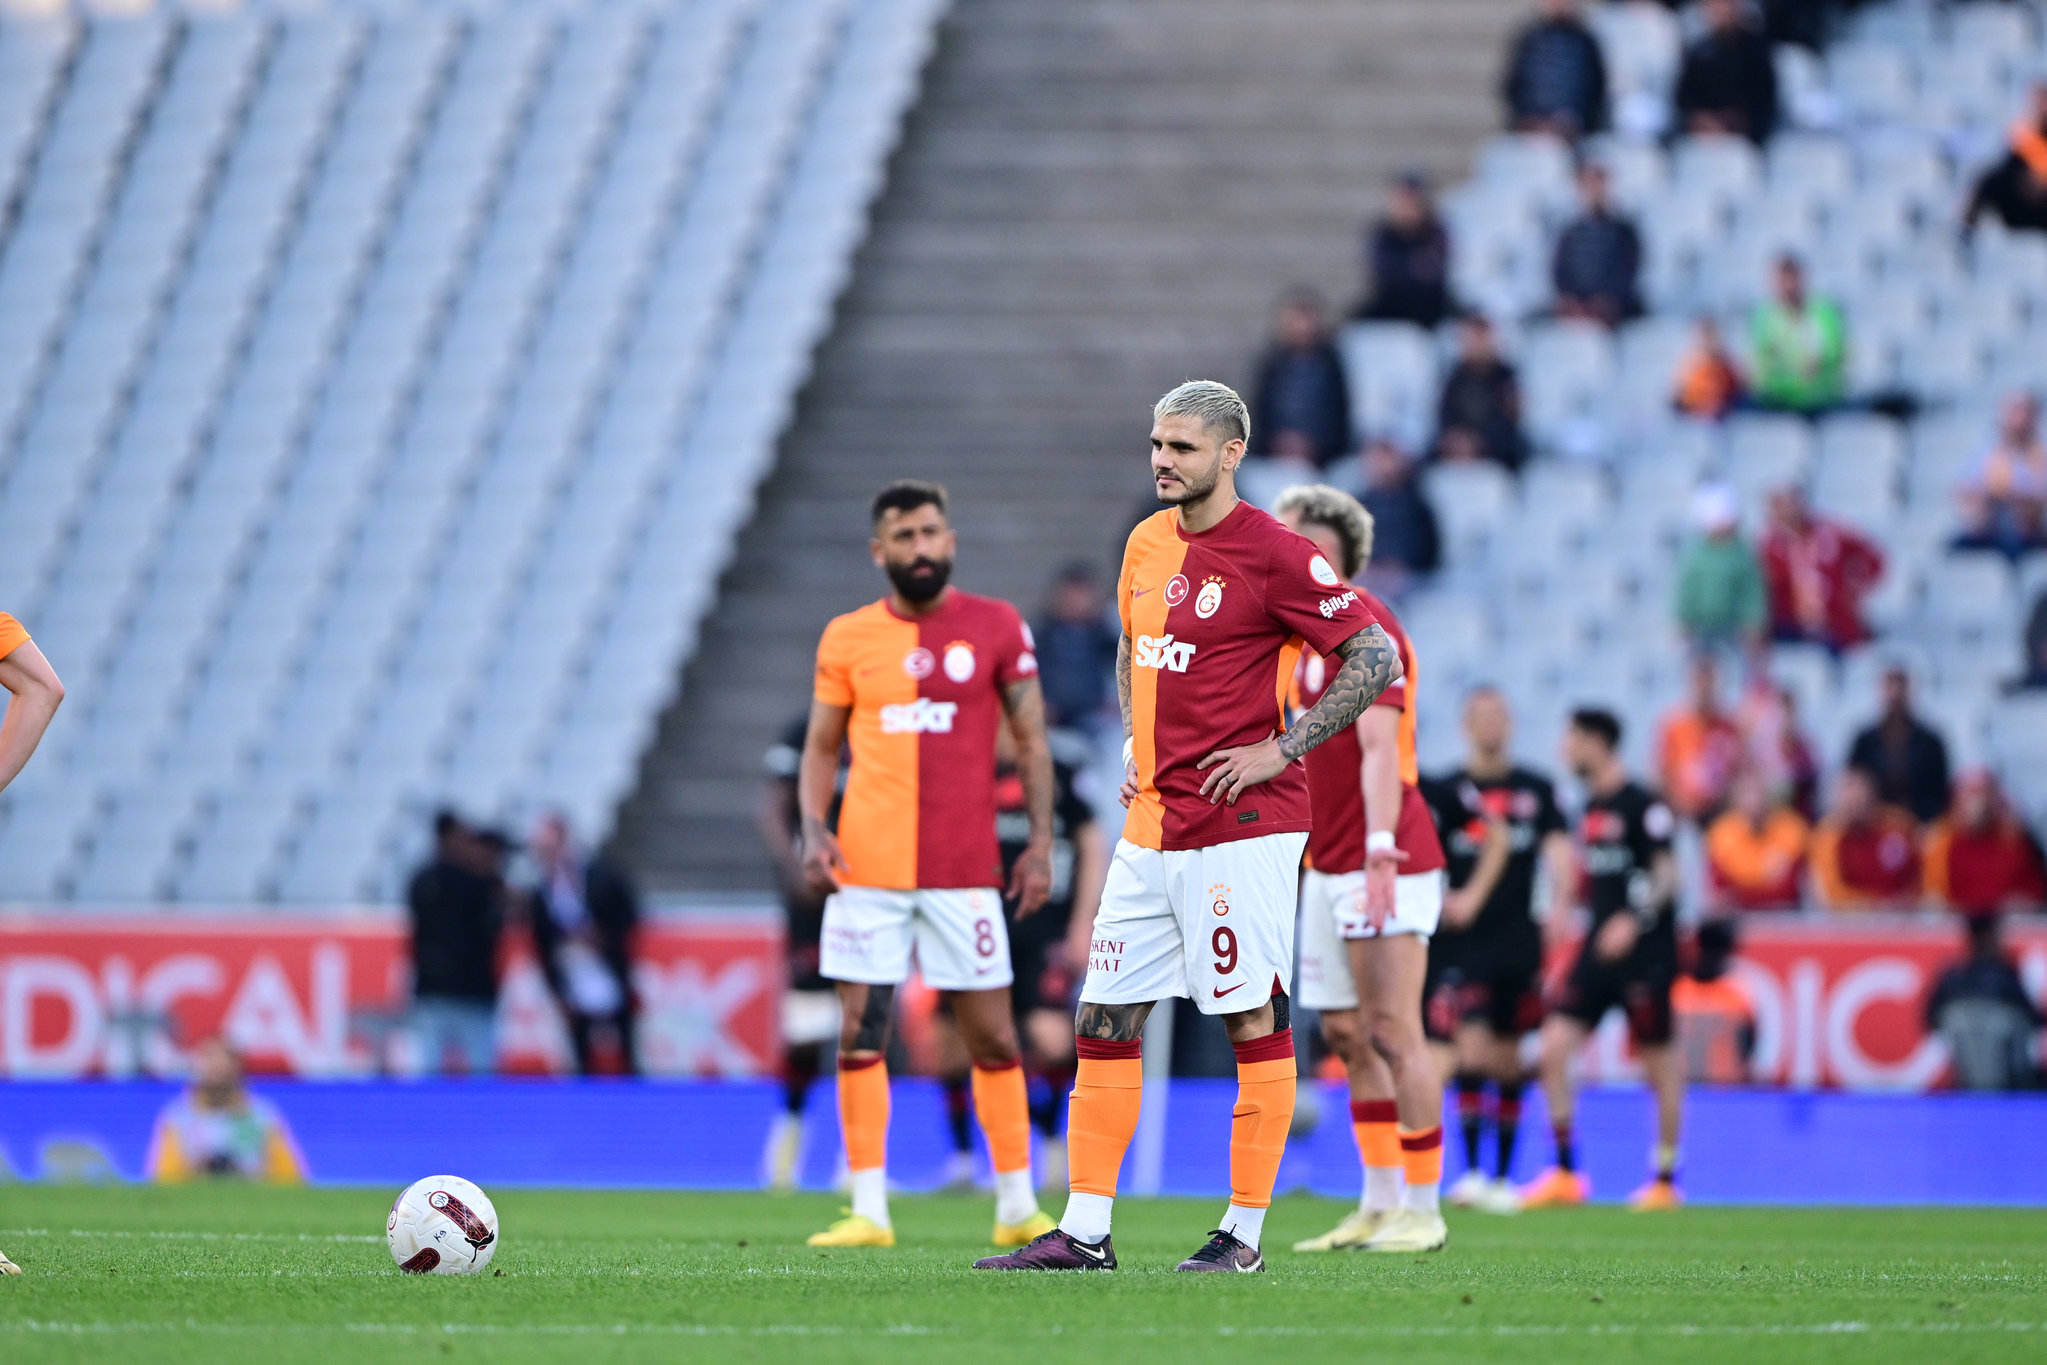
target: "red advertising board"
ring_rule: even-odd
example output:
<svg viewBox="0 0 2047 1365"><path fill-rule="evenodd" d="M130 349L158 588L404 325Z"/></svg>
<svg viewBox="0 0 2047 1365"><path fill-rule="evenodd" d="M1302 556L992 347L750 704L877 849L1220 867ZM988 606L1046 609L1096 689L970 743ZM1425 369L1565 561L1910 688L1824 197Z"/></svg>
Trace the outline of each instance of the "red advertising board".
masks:
<svg viewBox="0 0 2047 1365"><path fill-rule="evenodd" d="M183 1048L218 1032L238 1046L255 1069L312 1076L358 1075L410 1068L409 1038L399 1026L409 971L403 922L394 914L369 912L351 916L194 919L186 915L120 917L0 916L0 1075L32 1078L181 1071ZM754 1074L773 1066L781 964L778 930L750 920L656 920L641 931L634 975L640 1006L640 1051L645 1069L661 1075ZM515 942L508 953L498 1013L500 1065L511 1071L547 1072L565 1070L569 1054L564 1028L529 948Z"/></svg>
<svg viewBox="0 0 2047 1365"><path fill-rule="evenodd" d="M1865 1090L1922 1090L1941 1083L1948 1063L1944 1047L1924 1029L1924 1004L1942 969L1962 954L1962 934L1950 916L1897 916L1753 915L1742 920L1738 973L1755 1007L1757 1038L1752 1070L1758 1083ZM2047 920L2013 920L2004 939L2034 999L2047 1001ZM1611 1017L1587 1050L1587 1077L1610 1080L1636 1076L1620 1019Z"/></svg>

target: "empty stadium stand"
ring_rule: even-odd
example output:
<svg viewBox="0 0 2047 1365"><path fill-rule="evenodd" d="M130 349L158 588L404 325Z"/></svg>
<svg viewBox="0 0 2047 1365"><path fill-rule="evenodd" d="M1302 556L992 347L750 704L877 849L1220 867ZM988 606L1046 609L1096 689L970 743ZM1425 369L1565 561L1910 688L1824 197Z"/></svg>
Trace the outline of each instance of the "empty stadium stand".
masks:
<svg viewBox="0 0 2047 1365"><path fill-rule="evenodd" d="M392 897L427 806L444 799L501 817L556 804L600 838L627 791L839 291L927 52L940 0L517 0L477 5L332 2L0 19L0 593L65 675L72 697L27 775L0 800L0 903L340 904Z"/></svg>

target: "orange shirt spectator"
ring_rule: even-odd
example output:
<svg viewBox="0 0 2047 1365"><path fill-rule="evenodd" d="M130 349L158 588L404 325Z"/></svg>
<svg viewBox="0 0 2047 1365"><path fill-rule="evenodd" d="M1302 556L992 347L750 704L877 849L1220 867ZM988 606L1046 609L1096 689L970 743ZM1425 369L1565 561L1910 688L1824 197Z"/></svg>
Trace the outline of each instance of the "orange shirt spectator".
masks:
<svg viewBox="0 0 2047 1365"><path fill-rule="evenodd" d="M1908 909L1919 903L1922 887L1917 825L1908 812L1878 803L1873 782L1865 772L1851 767L1841 774L1834 809L1818 824L1811 842L1810 857L1815 891L1822 905L1833 910Z"/></svg>
<svg viewBox="0 0 2047 1365"><path fill-rule="evenodd" d="M1672 712L1662 727L1659 748L1659 779L1667 800L1681 814L1694 820L1708 817L1723 804L1735 772L1740 767L1746 742L1733 716L1721 708L1717 693L1717 672L1711 656L1700 655L1692 664L1692 696L1688 704Z"/></svg>
<svg viewBox="0 0 2047 1365"><path fill-rule="evenodd" d="M1688 1081L1718 1084L1743 1084L1749 1082L1756 1027L1756 1011L1750 991L1732 971L1737 938L1733 920L1708 920L1699 926L1692 969L1676 978L1671 997L1676 1039Z"/></svg>
<svg viewBox="0 0 2047 1365"><path fill-rule="evenodd" d="M1927 894L1971 918L2037 908L2047 901L2047 870L2043 870L2041 851L2021 822L2011 813L1992 775L1977 769L1957 781L1951 814L1929 827L1922 850Z"/></svg>
<svg viewBox="0 0 2047 1365"><path fill-rule="evenodd" d="M1725 345L1716 321L1709 317L1698 320L1694 343L1680 361L1675 377L1673 403L1678 410L1691 416L1713 420L1723 418L1740 402L1745 390L1745 381Z"/></svg>
<svg viewBox="0 0 2047 1365"><path fill-rule="evenodd" d="M1730 808L1709 825L1705 841L1709 875L1708 900L1737 909L1785 909L1797 907L1811 831L1807 820L1774 796L1763 777L1746 770L1732 784Z"/></svg>

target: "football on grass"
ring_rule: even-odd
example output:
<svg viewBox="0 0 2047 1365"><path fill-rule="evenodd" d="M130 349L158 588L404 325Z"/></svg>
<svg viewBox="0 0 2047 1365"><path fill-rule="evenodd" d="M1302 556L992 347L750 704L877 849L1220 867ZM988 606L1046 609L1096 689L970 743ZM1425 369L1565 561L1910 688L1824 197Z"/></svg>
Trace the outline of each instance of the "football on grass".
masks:
<svg viewBox="0 0 2047 1365"><path fill-rule="evenodd" d="M387 1223L387 1241L392 1255L401 1270L410 1273L475 1274L489 1265L497 1245L498 1219L491 1201L477 1185L456 1176L437 1175L420 1180L402 1192L394 1202Z"/></svg>

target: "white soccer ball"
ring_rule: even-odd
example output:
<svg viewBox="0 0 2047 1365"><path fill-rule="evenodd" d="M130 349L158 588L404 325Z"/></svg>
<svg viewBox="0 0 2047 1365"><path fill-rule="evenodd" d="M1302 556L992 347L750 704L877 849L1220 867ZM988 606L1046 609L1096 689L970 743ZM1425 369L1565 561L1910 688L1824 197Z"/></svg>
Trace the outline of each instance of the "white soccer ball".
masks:
<svg viewBox="0 0 2047 1365"><path fill-rule="evenodd" d="M387 1241L392 1255L401 1270L409 1273L476 1274L488 1266L497 1247L498 1219L492 1202L476 1184L455 1176L439 1175L422 1179L403 1191L392 1205L387 1224Z"/></svg>

